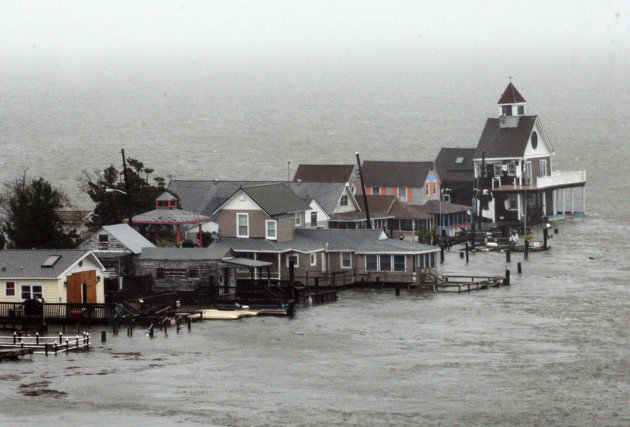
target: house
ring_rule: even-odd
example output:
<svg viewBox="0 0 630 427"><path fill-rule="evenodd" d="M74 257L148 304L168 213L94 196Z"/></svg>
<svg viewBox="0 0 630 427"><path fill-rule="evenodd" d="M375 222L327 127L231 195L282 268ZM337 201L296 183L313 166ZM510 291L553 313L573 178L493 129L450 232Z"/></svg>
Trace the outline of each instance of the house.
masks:
<svg viewBox="0 0 630 427"><path fill-rule="evenodd" d="M140 230L142 234L157 242L164 238L167 240L175 240L176 245L181 245L182 241L182 233L185 233L190 227L211 221L209 217L190 211L179 208L177 198L168 192L163 192L156 200L156 209L137 215L132 218L134 227ZM202 239L200 234L198 240L198 245L202 247Z"/></svg>
<svg viewBox="0 0 630 427"><path fill-rule="evenodd" d="M117 224L104 226L90 236L78 246L80 249L91 250L105 268L104 275L106 281L112 281L117 283L117 288L120 289L122 284L122 276L128 276L133 274L133 269L129 268L132 264L129 259L135 255L140 254L144 248L155 248L155 245L127 224ZM109 288L106 283L106 288Z"/></svg>
<svg viewBox="0 0 630 427"><path fill-rule="evenodd" d="M585 171L562 172L553 170L552 159L556 154L538 115L526 115L526 101L510 81L498 102L498 118L488 118L473 156L475 178L478 182L476 209L484 217L494 222L508 223L512 222L539 223L546 217L552 219L565 216L569 212L573 214L583 214L585 210L585 195L586 175ZM574 201L574 192L577 188L581 190L581 204L576 208ZM569 193L570 205L568 210L566 197Z"/></svg>
<svg viewBox="0 0 630 427"><path fill-rule="evenodd" d="M419 241L415 232L431 230L433 226L433 215L428 213L423 209L413 205L409 205L401 202L394 196L373 196L366 196L370 213L371 228L385 231L390 238L401 240ZM333 215L330 222L330 228L349 229L366 229L366 215L363 197L358 197L360 210Z"/></svg>
<svg viewBox="0 0 630 427"><path fill-rule="evenodd" d="M211 222L203 224L203 231L219 231L218 219L213 213L220 204L242 187L250 187L259 185L282 184L278 181L249 181L187 180L172 180L169 184L168 188L179 196L180 203L183 208L210 218ZM295 181L287 184L311 208L305 212L305 228L327 228L330 216L335 213L351 210L355 210L358 205L350 189L346 183L326 182L309 182ZM192 238L198 231L198 227L189 229Z"/></svg>
<svg viewBox="0 0 630 427"><path fill-rule="evenodd" d="M74 232L82 241L89 233L87 225L94 211L82 210L61 210L56 212L61 221L64 232L69 233Z"/></svg>
<svg viewBox="0 0 630 427"><path fill-rule="evenodd" d="M330 279L330 274L347 272L357 278L367 272L390 272L389 279L393 281L397 278L403 281L411 280L416 267L433 265L436 248L388 238L381 230L343 230L307 229L304 223L304 214L310 207L283 183L240 188L214 211L219 223L220 237L218 244L231 248L239 256L270 263L271 273L279 280L288 279L292 263L296 277L321 277L322 281Z"/></svg>
<svg viewBox="0 0 630 427"><path fill-rule="evenodd" d="M470 207L449 202L436 200L431 200L420 206L415 207L433 216L434 220L435 228L439 235L448 236L453 236L458 233L469 229L471 225L471 209Z"/></svg>
<svg viewBox="0 0 630 427"><path fill-rule="evenodd" d="M364 161L362 165L362 172L367 195L392 195L398 198L401 202L415 204L423 204L429 200L439 199L440 191L440 179L432 162L390 161ZM356 186L359 193L361 185L357 181Z"/></svg>
<svg viewBox="0 0 630 427"><path fill-rule="evenodd" d="M202 297L209 292L216 286L235 288L238 269L263 268L269 266L268 263L237 259L234 253L228 246L221 244L214 244L206 248L146 248L133 259L136 272L140 275L151 275L153 282L153 292L177 292L182 293L193 292Z"/></svg>
<svg viewBox="0 0 630 427"><path fill-rule="evenodd" d="M293 180L295 182L307 182L330 183L341 183L343 184L353 182L358 176L356 170L356 166L345 164L300 164L295 172Z"/></svg>
<svg viewBox="0 0 630 427"><path fill-rule="evenodd" d="M34 299L43 300L50 303L105 303L103 280L105 268L91 250L33 249L31 250L0 250L0 302L21 302L28 299Z"/></svg>
<svg viewBox="0 0 630 427"><path fill-rule="evenodd" d="M467 206L472 206L473 193L473 189L475 182L473 156L476 148L442 148L439 153L435 161L436 170L441 180L442 192L442 200L444 201Z"/></svg>

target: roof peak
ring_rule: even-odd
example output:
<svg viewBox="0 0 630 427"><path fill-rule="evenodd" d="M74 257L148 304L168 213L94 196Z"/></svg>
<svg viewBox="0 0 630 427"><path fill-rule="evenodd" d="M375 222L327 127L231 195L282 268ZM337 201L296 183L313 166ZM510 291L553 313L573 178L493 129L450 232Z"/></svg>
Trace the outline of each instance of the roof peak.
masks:
<svg viewBox="0 0 630 427"><path fill-rule="evenodd" d="M507 86L497 103L498 105L506 104L523 103L527 101L524 98L510 81Z"/></svg>

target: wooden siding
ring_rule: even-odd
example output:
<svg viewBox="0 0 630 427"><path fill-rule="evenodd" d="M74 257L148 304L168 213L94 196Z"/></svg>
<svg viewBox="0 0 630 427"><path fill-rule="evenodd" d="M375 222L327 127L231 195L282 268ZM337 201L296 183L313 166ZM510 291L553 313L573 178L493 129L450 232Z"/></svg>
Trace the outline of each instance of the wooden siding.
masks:
<svg viewBox="0 0 630 427"><path fill-rule="evenodd" d="M135 259L134 262L137 275L151 275L153 279L153 291L158 292L187 291L192 291L209 286L211 282L216 285L221 283L224 271L226 268L230 270L230 285L234 287L235 283L236 269L218 261L160 260L145 260ZM157 274L158 269L162 269L164 273L164 277L158 279ZM195 271L197 277L189 277L189 270Z"/></svg>

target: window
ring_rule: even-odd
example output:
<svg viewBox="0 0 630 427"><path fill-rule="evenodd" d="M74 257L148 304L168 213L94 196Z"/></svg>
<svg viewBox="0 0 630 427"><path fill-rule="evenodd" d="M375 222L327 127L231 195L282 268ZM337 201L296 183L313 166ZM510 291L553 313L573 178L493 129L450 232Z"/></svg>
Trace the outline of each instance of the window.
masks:
<svg viewBox="0 0 630 427"><path fill-rule="evenodd" d="M455 160L455 164L463 164L464 160L464 157L457 157Z"/></svg>
<svg viewBox="0 0 630 427"><path fill-rule="evenodd" d="M6 282L5 285L5 297L15 297L15 283L13 282Z"/></svg>
<svg viewBox="0 0 630 427"><path fill-rule="evenodd" d="M246 213L237 213L237 237L248 238L249 236L249 227L248 214Z"/></svg>
<svg viewBox="0 0 630 427"><path fill-rule="evenodd" d="M162 268L157 268L156 273L156 278L159 279L163 279L164 277L164 269Z"/></svg>
<svg viewBox="0 0 630 427"><path fill-rule="evenodd" d="M299 258L297 254L291 254L286 256L286 264L288 269L290 266L291 261L293 261L294 265L295 268L299 267Z"/></svg>
<svg viewBox="0 0 630 427"><path fill-rule="evenodd" d="M508 175L511 176L515 176L516 172L516 164L515 162L512 162L508 163Z"/></svg>
<svg viewBox="0 0 630 427"><path fill-rule="evenodd" d="M343 252L339 255L341 256L341 268L344 269L348 269L352 268L352 254L348 252Z"/></svg>
<svg viewBox="0 0 630 427"><path fill-rule="evenodd" d="M540 161L540 165L539 176L542 177L547 175L547 163L546 159L541 159Z"/></svg>
<svg viewBox="0 0 630 427"><path fill-rule="evenodd" d="M437 185L436 181L432 181L431 184L431 194L437 194Z"/></svg>
<svg viewBox="0 0 630 427"><path fill-rule="evenodd" d="M512 114L512 106L510 105L504 105L506 106L502 106L502 114L508 116Z"/></svg>
<svg viewBox="0 0 630 427"><path fill-rule="evenodd" d="M380 267L379 271L391 271L391 256L389 255L380 255L379 258L380 263Z"/></svg>
<svg viewBox="0 0 630 427"><path fill-rule="evenodd" d="M371 271L378 271L378 259L377 255L366 255L366 270Z"/></svg>
<svg viewBox="0 0 630 427"><path fill-rule="evenodd" d="M108 237L110 237L106 234L100 234L99 237L99 242L102 243L107 243L108 241Z"/></svg>
<svg viewBox="0 0 630 427"><path fill-rule="evenodd" d="M277 238L277 222L274 220L266 220L266 239L272 239L272 240Z"/></svg>
<svg viewBox="0 0 630 427"><path fill-rule="evenodd" d="M296 226L300 226L301 224L301 212L296 212L295 215L295 224Z"/></svg>
<svg viewBox="0 0 630 427"><path fill-rule="evenodd" d="M442 197L442 201L446 202L450 202L451 201L450 196L450 194L443 194Z"/></svg>
<svg viewBox="0 0 630 427"><path fill-rule="evenodd" d="M398 196L400 201L406 202L407 200L407 188L405 187L399 187L398 190Z"/></svg>
<svg viewBox="0 0 630 427"><path fill-rule="evenodd" d="M43 299L42 285L21 285L21 297L23 300L30 299Z"/></svg>
<svg viewBox="0 0 630 427"><path fill-rule="evenodd" d="M498 177L502 175L502 165L503 164L497 163L493 165L494 170L493 168L494 176L497 177Z"/></svg>
<svg viewBox="0 0 630 427"><path fill-rule="evenodd" d="M52 255L48 257L41 266L43 268L52 268L58 261L61 257L60 255Z"/></svg>
<svg viewBox="0 0 630 427"><path fill-rule="evenodd" d="M191 278L198 278L199 276L199 270L197 269L188 269L188 277Z"/></svg>
<svg viewBox="0 0 630 427"><path fill-rule="evenodd" d="M517 108L518 112L518 115L524 115L524 107L523 105L519 105Z"/></svg>
<svg viewBox="0 0 630 427"><path fill-rule="evenodd" d="M428 196L430 193L430 184L427 182L425 182L425 196Z"/></svg>
<svg viewBox="0 0 630 427"><path fill-rule="evenodd" d="M380 187L372 187L372 195L380 195Z"/></svg>
<svg viewBox="0 0 630 427"><path fill-rule="evenodd" d="M341 196L340 203L341 206L347 206L348 204L348 196L344 194L344 195Z"/></svg>
<svg viewBox="0 0 630 427"><path fill-rule="evenodd" d="M403 255L394 255L394 271L403 272L405 271L406 262L405 260L405 256Z"/></svg>
<svg viewBox="0 0 630 427"><path fill-rule="evenodd" d="M317 255L316 253L312 253L311 255L310 253L310 265L312 266L316 266L317 264Z"/></svg>
<svg viewBox="0 0 630 427"><path fill-rule="evenodd" d="M312 211L311 214L311 227L316 227L317 225L317 211Z"/></svg>

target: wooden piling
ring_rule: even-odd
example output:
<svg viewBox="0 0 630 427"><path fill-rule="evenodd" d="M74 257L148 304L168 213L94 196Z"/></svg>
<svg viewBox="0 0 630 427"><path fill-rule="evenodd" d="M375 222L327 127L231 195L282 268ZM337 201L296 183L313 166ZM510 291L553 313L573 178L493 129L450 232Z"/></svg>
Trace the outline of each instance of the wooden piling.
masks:
<svg viewBox="0 0 630 427"><path fill-rule="evenodd" d="M511 252L508 248L505 253L506 257L506 263L511 263Z"/></svg>
<svg viewBox="0 0 630 427"><path fill-rule="evenodd" d="M106 331L103 330L101 333L101 342L106 342Z"/></svg>
<svg viewBox="0 0 630 427"><path fill-rule="evenodd" d="M546 250L548 249L548 230L545 226L543 229L543 249Z"/></svg>
<svg viewBox="0 0 630 427"><path fill-rule="evenodd" d="M440 244L440 263L443 264L444 262L444 246L441 242Z"/></svg>
<svg viewBox="0 0 630 427"><path fill-rule="evenodd" d="M468 241L466 241L465 246L465 253L466 263L470 262L469 261L469 248Z"/></svg>
<svg viewBox="0 0 630 427"><path fill-rule="evenodd" d="M521 274L522 273L522 269L521 262L518 262L517 265L517 270L518 274Z"/></svg>
<svg viewBox="0 0 630 427"><path fill-rule="evenodd" d="M528 259L529 247L529 240L525 239L524 248L524 258L527 259Z"/></svg>
<svg viewBox="0 0 630 427"><path fill-rule="evenodd" d="M398 284L395 289L395 294L396 296L400 296L400 287Z"/></svg>
<svg viewBox="0 0 630 427"><path fill-rule="evenodd" d="M506 267L505 274L504 285L509 286L510 284L510 270L507 268Z"/></svg>

